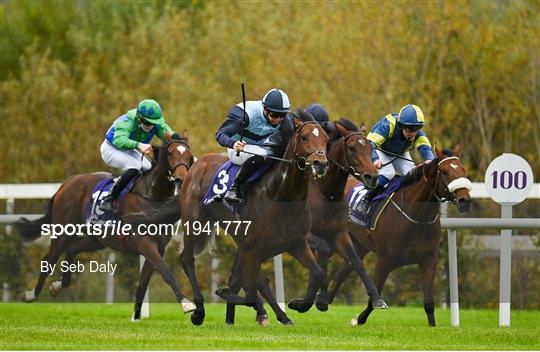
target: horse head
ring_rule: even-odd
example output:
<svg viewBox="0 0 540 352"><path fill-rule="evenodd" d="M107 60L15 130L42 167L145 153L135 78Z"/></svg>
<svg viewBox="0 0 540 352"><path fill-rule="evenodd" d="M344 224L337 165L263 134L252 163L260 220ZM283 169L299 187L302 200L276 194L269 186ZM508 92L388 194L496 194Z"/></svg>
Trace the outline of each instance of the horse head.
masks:
<svg viewBox="0 0 540 352"><path fill-rule="evenodd" d="M455 203L460 212L469 212L471 201L470 191L472 190L472 183L466 176L465 170L459 158L460 154L460 146L458 143L453 151L445 150L441 150L435 145L436 158L433 162L437 162L436 168L437 172L436 178L438 181L435 186L435 191L441 198L445 198Z"/></svg>
<svg viewBox="0 0 540 352"><path fill-rule="evenodd" d="M345 162L339 165L342 169L346 170L354 177L364 183L367 188L375 188L377 177L377 171L372 161L372 148L366 136L367 128L363 123L359 130L356 125L347 119L342 118L335 123L336 128L342 138L341 159Z"/></svg>
<svg viewBox="0 0 540 352"><path fill-rule="evenodd" d="M328 169L328 161L326 155L326 148L329 138L327 134L319 123L316 122L310 114L302 110L296 110L292 115L292 121L294 128L294 133L288 144L285 154L285 158L292 158L300 170L304 170L309 167L313 177L317 179L324 176Z"/></svg>
<svg viewBox="0 0 540 352"><path fill-rule="evenodd" d="M174 134L163 146L167 153L160 153L160 155L166 156L165 162L161 165L164 165L169 175L169 179L175 182L178 189L180 187L190 168L196 160L192 152L188 143L188 138L187 131L184 131L182 135Z"/></svg>

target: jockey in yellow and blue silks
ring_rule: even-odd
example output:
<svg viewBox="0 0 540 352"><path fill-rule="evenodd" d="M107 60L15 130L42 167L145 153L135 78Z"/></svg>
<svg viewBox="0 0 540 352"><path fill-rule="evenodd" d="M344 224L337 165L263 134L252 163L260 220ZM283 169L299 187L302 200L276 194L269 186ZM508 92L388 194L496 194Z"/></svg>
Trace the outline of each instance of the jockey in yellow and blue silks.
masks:
<svg viewBox="0 0 540 352"><path fill-rule="evenodd" d="M421 130L425 123L425 118L421 109L417 105L408 104L402 108L398 114L392 113L385 116L376 123L367 137L373 147L372 161L379 170L379 174L375 189L371 190L366 194L362 203L362 210L367 211L368 204L373 198L396 174L405 175L411 171L415 165L411 158L409 151L414 148L420 153L425 162L429 162L435 157L428 138L425 133ZM406 159L404 159L394 156L398 155Z"/></svg>

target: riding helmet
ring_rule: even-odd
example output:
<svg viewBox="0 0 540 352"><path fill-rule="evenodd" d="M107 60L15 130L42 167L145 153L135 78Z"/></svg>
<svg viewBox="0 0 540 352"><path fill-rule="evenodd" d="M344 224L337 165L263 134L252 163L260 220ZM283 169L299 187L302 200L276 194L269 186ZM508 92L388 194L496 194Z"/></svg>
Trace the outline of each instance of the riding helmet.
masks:
<svg viewBox="0 0 540 352"><path fill-rule="evenodd" d="M305 111L312 115L317 122L321 124L322 124L329 121L329 115L327 111L322 105L318 104L314 103L316 104L310 104L310 105L306 107Z"/></svg>
<svg viewBox="0 0 540 352"><path fill-rule="evenodd" d="M263 98L262 101L263 106L272 112L285 113L290 111L290 103L288 95L283 91L279 89L274 88L267 92Z"/></svg>
<svg viewBox="0 0 540 352"><path fill-rule="evenodd" d="M412 104L408 104L401 109L398 116L398 121L401 125L408 126L413 126L420 127L424 126L425 121L424 119L424 115L421 109L417 106Z"/></svg>
<svg viewBox="0 0 540 352"><path fill-rule="evenodd" d="M144 120L152 124L158 124L163 123L164 120L162 115L162 111L160 105L155 100L151 99L146 99L141 101L138 105L137 110L137 114Z"/></svg>

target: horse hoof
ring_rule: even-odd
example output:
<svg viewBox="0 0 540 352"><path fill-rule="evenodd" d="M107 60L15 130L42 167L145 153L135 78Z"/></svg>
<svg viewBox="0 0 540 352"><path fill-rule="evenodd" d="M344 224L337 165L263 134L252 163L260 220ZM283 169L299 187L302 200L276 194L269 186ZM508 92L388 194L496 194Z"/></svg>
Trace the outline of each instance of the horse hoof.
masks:
<svg viewBox="0 0 540 352"><path fill-rule="evenodd" d="M201 314L196 311L195 311L191 313L191 321L193 325L199 326L203 323L204 319L204 312Z"/></svg>
<svg viewBox="0 0 540 352"><path fill-rule="evenodd" d="M184 314L190 313L196 310L196 305L187 299L185 297L181 302Z"/></svg>
<svg viewBox="0 0 540 352"><path fill-rule="evenodd" d="M378 299L373 302L373 309L388 309L388 306L382 298Z"/></svg>
<svg viewBox="0 0 540 352"><path fill-rule="evenodd" d="M141 321L140 317L138 318L137 319L134 315L133 317L132 315L131 322L133 322L137 323Z"/></svg>
<svg viewBox="0 0 540 352"><path fill-rule="evenodd" d="M322 312L326 312L328 309L328 304L321 302L316 302L316 306L318 310Z"/></svg>
<svg viewBox="0 0 540 352"><path fill-rule="evenodd" d="M216 290L215 293L218 296L225 300L227 300L227 297L231 294L231 290L230 288L225 286L226 287L221 287Z"/></svg>
<svg viewBox="0 0 540 352"><path fill-rule="evenodd" d="M25 291L20 297L21 301L25 302L26 303L30 303L36 300L37 298L35 295L35 289L30 290L32 291Z"/></svg>
<svg viewBox="0 0 540 352"><path fill-rule="evenodd" d="M300 299L297 298L290 301L288 305L289 308L299 312L301 313L305 313L306 312L311 308L312 304L306 303L305 304L304 300Z"/></svg>
<svg viewBox="0 0 540 352"><path fill-rule="evenodd" d="M294 326L294 324L292 320L288 320L287 322L286 320L283 324L283 325L288 326Z"/></svg>
<svg viewBox="0 0 540 352"><path fill-rule="evenodd" d="M264 314L262 315L258 315L256 318L256 320L257 324L258 324L265 327L270 325L269 318L268 320L268 315Z"/></svg>
<svg viewBox="0 0 540 352"><path fill-rule="evenodd" d="M49 289L50 295L55 298L60 294L62 289L62 285L61 281L55 281L50 284Z"/></svg>

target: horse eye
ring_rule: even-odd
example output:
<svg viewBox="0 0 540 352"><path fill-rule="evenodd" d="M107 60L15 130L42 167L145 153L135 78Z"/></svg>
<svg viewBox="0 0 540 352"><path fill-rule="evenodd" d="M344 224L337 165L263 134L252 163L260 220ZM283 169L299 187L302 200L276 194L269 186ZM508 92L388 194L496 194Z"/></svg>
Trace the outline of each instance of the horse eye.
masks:
<svg viewBox="0 0 540 352"><path fill-rule="evenodd" d="M444 176L448 176L448 172L446 171L442 171L442 172Z"/></svg>
<svg viewBox="0 0 540 352"><path fill-rule="evenodd" d="M309 139L305 136L303 136L301 137L302 141L306 141Z"/></svg>

